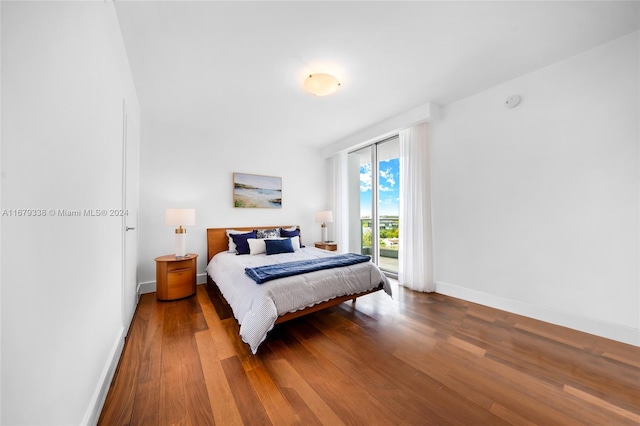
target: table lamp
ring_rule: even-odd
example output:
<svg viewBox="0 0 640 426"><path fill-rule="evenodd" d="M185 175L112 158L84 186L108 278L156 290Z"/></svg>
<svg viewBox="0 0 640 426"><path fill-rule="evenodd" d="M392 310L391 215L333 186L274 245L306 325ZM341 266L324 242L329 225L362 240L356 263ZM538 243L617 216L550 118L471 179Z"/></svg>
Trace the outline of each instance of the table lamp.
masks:
<svg viewBox="0 0 640 426"><path fill-rule="evenodd" d="M182 226L191 226L195 225L195 209L184 209L168 208L165 213L165 225L170 226L179 226L175 230L175 239L174 246L175 256L178 258L186 256L186 229Z"/></svg>
<svg viewBox="0 0 640 426"><path fill-rule="evenodd" d="M331 210L321 211L316 214L316 222L321 224L321 240L324 242L329 242L327 236L327 228L326 223L333 222L333 214Z"/></svg>

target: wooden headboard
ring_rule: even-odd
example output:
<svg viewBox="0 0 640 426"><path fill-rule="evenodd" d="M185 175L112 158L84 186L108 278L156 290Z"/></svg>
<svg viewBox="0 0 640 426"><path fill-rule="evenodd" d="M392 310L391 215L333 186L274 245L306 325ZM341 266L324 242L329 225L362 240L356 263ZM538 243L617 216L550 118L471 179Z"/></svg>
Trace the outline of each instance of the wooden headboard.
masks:
<svg viewBox="0 0 640 426"><path fill-rule="evenodd" d="M215 228L207 228L207 264L215 254L226 251L228 251L228 238L226 234L226 229L231 229L250 232L255 229L291 228L293 226L260 226L256 227L237 227Z"/></svg>

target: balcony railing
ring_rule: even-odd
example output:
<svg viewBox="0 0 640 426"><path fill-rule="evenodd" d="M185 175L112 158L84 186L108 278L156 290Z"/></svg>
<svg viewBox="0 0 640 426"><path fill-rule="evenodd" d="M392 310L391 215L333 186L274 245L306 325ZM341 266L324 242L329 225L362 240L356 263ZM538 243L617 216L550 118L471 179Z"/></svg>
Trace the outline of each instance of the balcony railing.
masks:
<svg viewBox="0 0 640 426"><path fill-rule="evenodd" d="M398 273L398 246L399 238L398 231L399 221L397 217L382 217L379 221L380 230L379 247L379 265L381 269L394 273ZM361 219L361 253L371 255L372 219Z"/></svg>

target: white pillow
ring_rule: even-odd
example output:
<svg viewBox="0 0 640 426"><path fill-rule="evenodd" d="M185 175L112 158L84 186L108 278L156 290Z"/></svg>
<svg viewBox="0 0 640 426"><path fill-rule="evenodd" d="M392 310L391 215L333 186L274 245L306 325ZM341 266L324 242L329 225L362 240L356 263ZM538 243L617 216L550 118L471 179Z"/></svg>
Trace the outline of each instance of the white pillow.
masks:
<svg viewBox="0 0 640 426"><path fill-rule="evenodd" d="M258 239L249 238L247 241L249 245L250 253L250 255L255 255L259 254L266 253L266 246L265 239Z"/></svg>
<svg viewBox="0 0 640 426"><path fill-rule="evenodd" d="M301 250L300 241L300 240L299 236L295 236L290 238L291 240L292 246L295 252Z"/></svg>

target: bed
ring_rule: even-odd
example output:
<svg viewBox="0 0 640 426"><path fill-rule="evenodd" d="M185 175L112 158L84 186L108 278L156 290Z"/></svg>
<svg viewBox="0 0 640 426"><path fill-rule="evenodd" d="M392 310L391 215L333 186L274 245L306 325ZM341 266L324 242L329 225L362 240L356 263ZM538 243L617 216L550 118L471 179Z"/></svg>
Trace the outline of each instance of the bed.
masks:
<svg viewBox="0 0 640 426"><path fill-rule="evenodd" d="M391 289L388 280L378 267L368 260L346 266L336 267L275 279L259 284L245 273L245 268L261 269L289 265L293 262L316 263L338 260L340 254L311 247L307 242L306 247L297 247L296 243L302 246L299 228L283 226L263 227L207 228L207 271L209 284L217 286L229 306L240 327L240 335L243 341L248 344L254 354L274 325L304 315L374 292L383 290L391 296ZM257 251L252 254L236 255L235 250L230 251L230 238L226 232L231 229L238 233L259 230L266 232L274 229L292 231L297 229L298 237L291 238L295 251L269 255ZM251 238L252 247L257 247L252 243L260 243Z"/></svg>

